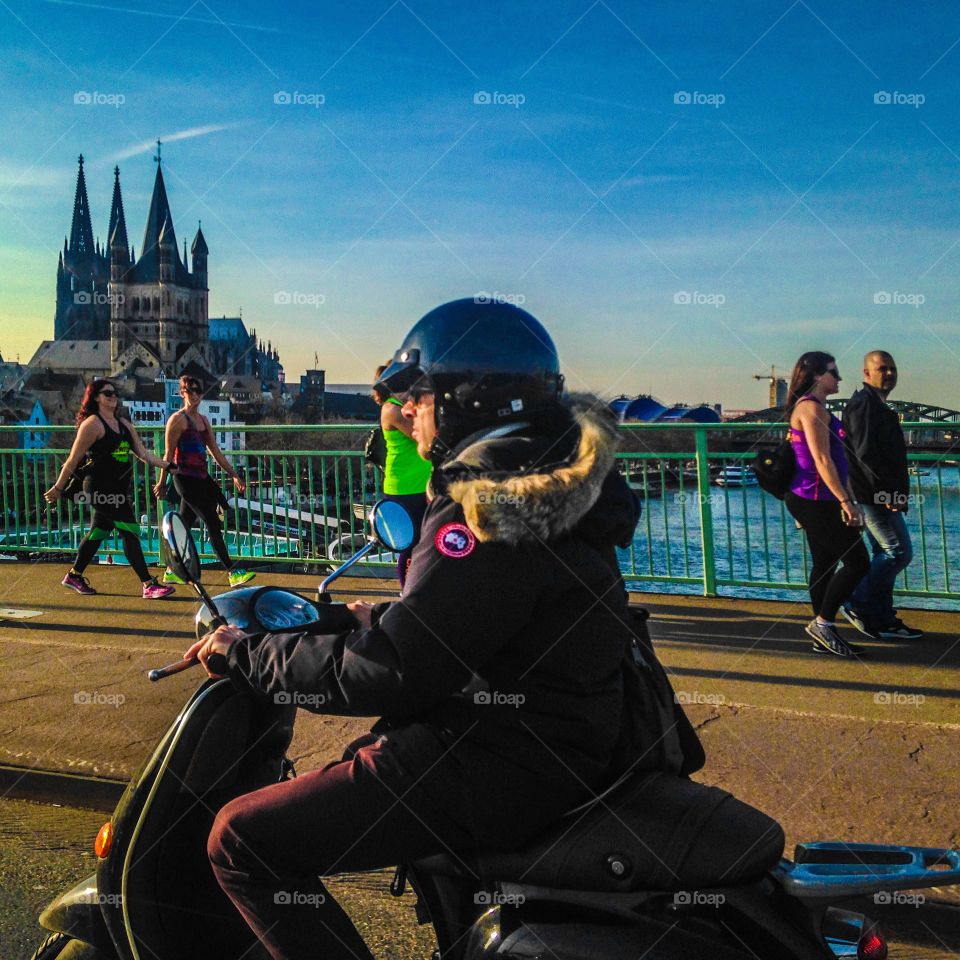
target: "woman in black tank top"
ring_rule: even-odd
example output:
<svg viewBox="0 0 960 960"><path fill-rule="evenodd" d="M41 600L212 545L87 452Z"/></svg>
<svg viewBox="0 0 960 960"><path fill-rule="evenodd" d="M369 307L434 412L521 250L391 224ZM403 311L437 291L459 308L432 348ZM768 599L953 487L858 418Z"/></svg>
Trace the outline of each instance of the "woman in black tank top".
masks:
<svg viewBox="0 0 960 960"><path fill-rule="evenodd" d="M82 574L99 549L101 543L116 531L121 539L125 556L142 583L143 598L157 599L173 592L172 588L161 586L148 570L140 542L140 526L133 512L134 501L131 489L134 456L152 466L163 469L169 465L147 450L132 424L116 416L119 400L116 386L108 380L96 379L87 386L77 419L78 432L69 455L54 484L43 496L51 505L61 498L70 479L82 462L84 471L82 491L74 494L74 501L92 508L91 526L79 547L76 562L61 582L83 596L97 593Z"/></svg>

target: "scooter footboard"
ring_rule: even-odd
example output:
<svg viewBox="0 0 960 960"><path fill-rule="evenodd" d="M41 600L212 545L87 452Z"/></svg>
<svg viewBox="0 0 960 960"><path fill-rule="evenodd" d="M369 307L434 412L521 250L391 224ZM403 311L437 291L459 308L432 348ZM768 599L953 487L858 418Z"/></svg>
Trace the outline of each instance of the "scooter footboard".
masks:
<svg viewBox="0 0 960 960"><path fill-rule="evenodd" d="M840 842L820 842L797 845L794 862L784 860L771 872L789 895L802 899L837 898L867 895L880 891L894 891L960 884L960 851L950 849Z"/></svg>

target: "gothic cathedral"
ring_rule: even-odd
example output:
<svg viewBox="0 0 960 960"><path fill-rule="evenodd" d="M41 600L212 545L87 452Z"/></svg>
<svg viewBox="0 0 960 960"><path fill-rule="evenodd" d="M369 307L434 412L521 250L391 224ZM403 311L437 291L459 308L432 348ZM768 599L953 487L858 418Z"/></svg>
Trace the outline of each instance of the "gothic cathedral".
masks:
<svg viewBox="0 0 960 960"><path fill-rule="evenodd" d="M58 263L54 339L109 341L111 375L135 374L140 366L156 376L175 377L186 371L207 379L217 375L211 368L209 342L207 244L199 227L191 245L192 270L189 266L185 241L182 259L178 248L161 167L158 141L156 177L139 259L128 241L119 177L116 167L107 247L94 242L81 154L80 158L70 236L66 241Z"/></svg>

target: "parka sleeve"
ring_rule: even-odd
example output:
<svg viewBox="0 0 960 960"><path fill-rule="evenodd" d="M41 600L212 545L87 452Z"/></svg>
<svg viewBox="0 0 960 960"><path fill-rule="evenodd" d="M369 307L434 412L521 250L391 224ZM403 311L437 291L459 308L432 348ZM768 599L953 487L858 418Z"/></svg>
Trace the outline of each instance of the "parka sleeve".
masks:
<svg viewBox="0 0 960 960"><path fill-rule="evenodd" d="M300 633L268 634L260 641L248 637L233 644L228 654L229 676L234 683L320 713L367 716L415 716L462 689L478 669L524 627L529 620L537 591L526 550L502 544L479 542L465 524L460 506L445 497L431 503L414 553L403 597L384 608L375 626L336 634L314 635Z"/></svg>

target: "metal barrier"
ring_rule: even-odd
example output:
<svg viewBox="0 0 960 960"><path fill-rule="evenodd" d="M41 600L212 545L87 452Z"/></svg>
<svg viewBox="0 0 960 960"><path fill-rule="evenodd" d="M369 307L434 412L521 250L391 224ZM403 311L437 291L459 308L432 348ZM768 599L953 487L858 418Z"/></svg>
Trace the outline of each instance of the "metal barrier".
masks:
<svg viewBox="0 0 960 960"><path fill-rule="evenodd" d="M747 468L754 455L748 441L773 444L783 436L785 424L625 424L625 445L641 445L646 449L618 454L620 468L643 501L643 513L632 544L619 554L626 581L654 589L775 596L784 591L807 590L808 558L805 542L783 504L753 485ZM293 570L316 571L353 551L364 531L363 517L381 493L380 473L366 468L361 448L371 425L328 424L311 426L230 426L248 441L265 433L276 448L290 435L307 434L315 449L245 449L227 454L247 474L248 492L238 496L218 468L214 475L231 504L225 517L229 550L247 562L289 564ZM52 485L68 450L59 448L25 449L0 448L0 554L10 556L70 555L75 551L90 521L90 507L82 496L50 508L42 499L43 492ZM947 445L942 452L910 452L911 495L907 517L916 555L897 585L901 596L960 601L960 590L951 572L951 560L960 554L960 455ZM141 518L143 550L150 560L159 557L157 527L161 513L176 506L176 501L158 502L151 491L157 472L134 462L135 514ZM938 432L944 437L952 424L904 423L911 437ZM5 431L63 433L72 440L72 427L0 427ZM162 429L138 428L148 445L162 444ZM100 552L109 560L122 555L119 542L108 540ZM358 449L324 449L327 438ZM657 440L668 434L673 451L660 449ZM385 556L371 565L392 567ZM202 544L201 556L213 557L208 545Z"/></svg>

